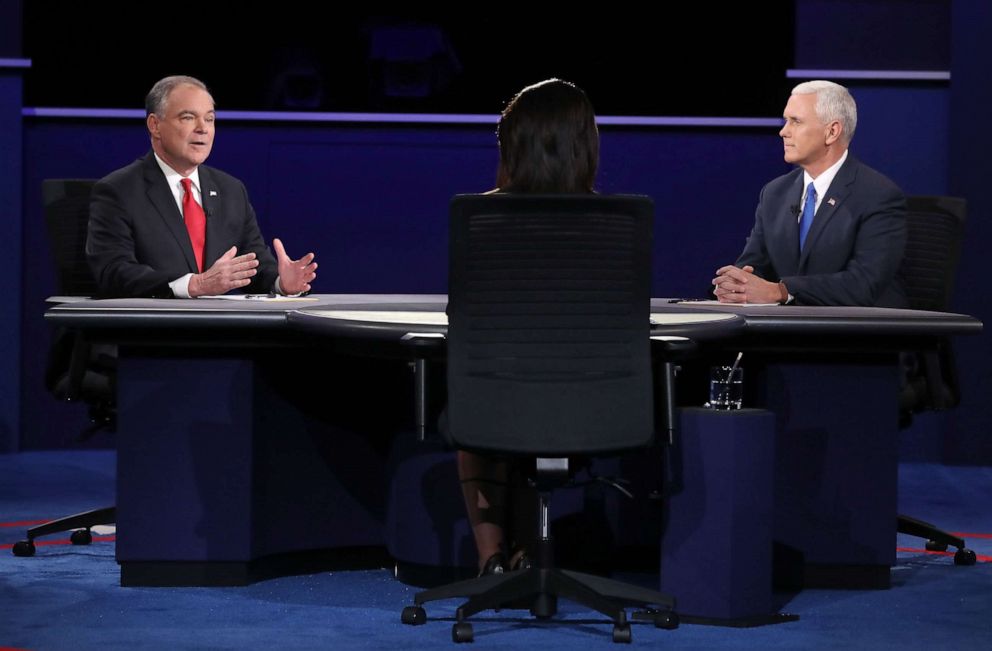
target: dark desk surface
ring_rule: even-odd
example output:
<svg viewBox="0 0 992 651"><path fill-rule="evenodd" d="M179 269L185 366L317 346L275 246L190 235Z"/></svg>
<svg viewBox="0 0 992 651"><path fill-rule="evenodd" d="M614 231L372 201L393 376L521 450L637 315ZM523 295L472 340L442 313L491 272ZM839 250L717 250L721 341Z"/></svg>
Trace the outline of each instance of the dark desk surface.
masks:
<svg viewBox="0 0 992 651"><path fill-rule="evenodd" d="M780 332L794 332L798 327L804 335L841 333L848 334L869 334L877 336L908 335L943 335L980 334L983 326L982 322L970 316L961 314L902 309L862 307L770 305L729 305L712 302L679 303L677 307L737 314L745 319L748 331L769 334ZM668 299L652 299L652 311L669 306Z"/></svg>
<svg viewBox="0 0 992 651"><path fill-rule="evenodd" d="M321 294L300 298L252 299L135 299L79 300L54 306L46 312L45 319L56 325L72 327L123 328L151 326L191 327L282 328L287 322L287 314L295 310L324 308L347 309L409 309L415 311L443 311L446 301L446 295L360 294Z"/></svg>
<svg viewBox="0 0 992 651"><path fill-rule="evenodd" d="M446 332L445 295L353 294L321 294L298 299L252 300L202 299L133 299L85 300L50 307L45 318L55 325L106 330L129 328L164 328L280 330L290 326L330 335L395 340L409 333L441 335ZM780 306L776 305L733 306L710 303L672 303L667 299L652 299L652 334L693 336L704 340L738 335L766 340L781 337L827 335L869 338L880 341L904 337L938 337L981 333L983 323L973 317L959 314L881 308Z"/></svg>

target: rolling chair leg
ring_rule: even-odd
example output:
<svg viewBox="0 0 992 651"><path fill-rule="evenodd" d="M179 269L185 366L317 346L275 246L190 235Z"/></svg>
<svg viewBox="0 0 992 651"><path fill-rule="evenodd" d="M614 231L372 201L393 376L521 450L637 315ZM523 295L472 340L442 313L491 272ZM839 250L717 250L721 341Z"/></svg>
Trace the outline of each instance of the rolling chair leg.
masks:
<svg viewBox="0 0 992 651"><path fill-rule="evenodd" d="M679 627L679 619L674 610L675 603L672 597L650 589L624 583L608 578L555 568L549 518L549 493L540 491L538 548L534 566L526 569L471 579L417 593L414 597L414 605L403 608L401 620L406 625L421 625L428 621L423 604L432 601L457 597L468 597L456 610L456 621L452 628L452 640L457 643L473 642L474 632L470 617L480 611L527 607L537 619L548 619L556 614L558 597L563 597L609 617L613 623L613 642L630 643L631 630L626 611L628 607L645 609L631 614L633 619L652 621L657 628L672 629Z"/></svg>
<svg viewBox="0 0 992 651"><path fill-rule="evenodd" d="M938 528L934 525L905 515L897 515L897 532L926 539L926 550L931 551L946 551L949 545L957 548L954 558L954 564L964 566L975 565L977 558L975 552L966 548L966 541L960 537L954 536Z"/></svg>
<svg viewBox="0 0 992 651"><path fill-rule="evenodd" d="M116 520L116 507L108 507L81 513L50 521L27 530L27 539L18 542L13 546L12 551L15 556L24 557L34 556L36 550L33 539L49 534L73 530L70 539L73 545L86 545L92 541L91 527L100 525L113 524Z"/></svg>

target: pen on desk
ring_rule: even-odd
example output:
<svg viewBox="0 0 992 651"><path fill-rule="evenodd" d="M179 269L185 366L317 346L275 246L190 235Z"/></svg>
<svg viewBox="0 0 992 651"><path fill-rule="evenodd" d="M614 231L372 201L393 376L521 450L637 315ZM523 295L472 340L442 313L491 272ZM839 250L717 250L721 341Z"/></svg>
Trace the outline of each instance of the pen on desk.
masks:
<svg viewBox="0 0 992 651"><path fill-rule="evenodd" d="M694 298L676 298L674 299L670 299L667 301L669 304L682 303L699 302L703 302L712 299Z"/></svg>

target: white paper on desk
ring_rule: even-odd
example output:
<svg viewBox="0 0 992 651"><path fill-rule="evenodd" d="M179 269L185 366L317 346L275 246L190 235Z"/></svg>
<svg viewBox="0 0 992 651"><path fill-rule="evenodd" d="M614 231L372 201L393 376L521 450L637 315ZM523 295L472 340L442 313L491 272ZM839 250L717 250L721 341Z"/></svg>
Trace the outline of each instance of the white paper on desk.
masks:
<svg viewBox="0 0 992 651"><path fill-rule="evenodd" d="M272 296L257 294L226 294L224 295L210 295L198 297L204 299L214 299L240 301L261 302L292 302L296 301L307 302L313 302L319 300L315 298L299 296L297 297L277 295L278 296Z"/></svg>
<svg viewBox="0 0 992 651"><path fill-rule="evenodd" d="M380 311L360 310L339 310L329 309L327 310L315 310L311 312L316 316L333 319L398 324L411 324L445 326L448 322L446 313L442 312L384 310Z"/></svg>
<svg viewBox="0 0 992 651"><path fill-rule="evenodd" d="M775 305L779 305L779 303L737 303L723 302L716 300L681 300L673 304L680 305L701 305L705 306L710 305L714 305L730 307L770 306Z"/></svg>
<svg viewBox="0 0 992 651"><path fill-rule="evenodd" d="M733 320L740 318L730 312L722 311L687 311L685 312L652 312L650 316L650 324L653 326L666 326L693 324Z"/></svg>

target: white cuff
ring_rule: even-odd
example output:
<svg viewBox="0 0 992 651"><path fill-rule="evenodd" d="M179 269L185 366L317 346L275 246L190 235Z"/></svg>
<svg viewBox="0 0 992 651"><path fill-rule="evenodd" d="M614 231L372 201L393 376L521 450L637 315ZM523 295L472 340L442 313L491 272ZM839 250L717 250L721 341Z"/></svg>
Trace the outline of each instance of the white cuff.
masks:
<svg viewBox="0 0 992 651"><path fill-rule="evenodd" d="M298 293L294 294L285 294L282 289L280 283L280 278L277 276L274 287L275 291L277 294L289 297L298 297L303 295L303 292Z"/></svg>
<svg viewBox="0 0 992 651"><path fill-rule="evenodd" d="M189 291L189 284L193 274L189 273L169 283L169 286L176 298L191 298Z"/></svg>

